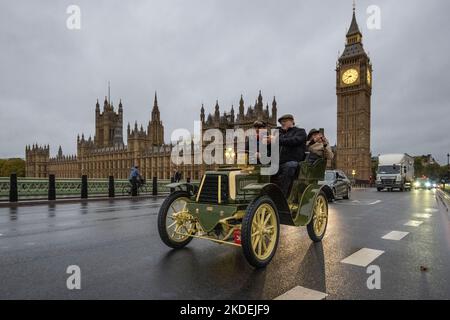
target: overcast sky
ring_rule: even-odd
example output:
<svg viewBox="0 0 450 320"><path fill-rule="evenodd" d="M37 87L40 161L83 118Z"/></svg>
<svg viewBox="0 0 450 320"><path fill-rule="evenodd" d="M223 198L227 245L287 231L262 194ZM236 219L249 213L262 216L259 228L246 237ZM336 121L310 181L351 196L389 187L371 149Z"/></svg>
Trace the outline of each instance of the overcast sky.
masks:
<svg viewBox="0 0 450 320"><path fill-rule="evenodd" d="M61 144L65 154L75 153L77 133L94 134L95 103L97 98L102 102L107 92L107 82L111 80L111 98L116 107L121 97L124 107L124 130L128 122L148 123L156 89L167 141L175 128L193 129L193 121L198 119L202 102L208 112L212 112L217 98L222 111L237 104L242 93L247 106L253 103L261 89L265 102L277 97L279 113L294 113L298 125L307 128L324 127L333 144L336 139L335 65L338 51L343 51L346 31L351 21L352 0L314 0L166 0L140 1L82 0L24 1L1 0L0 8L0 157L24 157L25 144L50 144L52 156ZM372 106L372 153L406 152L414 155L431 153L442 163L446 163L446 155L450 150L449 128L450 124L450 28L448 20L450 13L450 0L376 0L366 1L358 0L357 15L366 51L370 52L374 70ZM67 6L77 4L81 10L81 30L70 30L66 28ZM381 7L381 30L368 30L366 23L368 6L373 4Z"/></svg>

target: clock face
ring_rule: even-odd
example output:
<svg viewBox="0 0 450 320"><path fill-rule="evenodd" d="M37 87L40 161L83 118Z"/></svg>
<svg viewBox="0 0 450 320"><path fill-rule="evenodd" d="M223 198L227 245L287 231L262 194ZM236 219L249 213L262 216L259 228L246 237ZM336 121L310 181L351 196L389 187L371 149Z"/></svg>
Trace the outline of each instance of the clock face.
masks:
<svg viewBox="0 0 450 320"><path fill-rule="evenodd" d="M367 70L367 82L370 86L371 84L372 78L371 71L369 70Z"/></svg>
<svg viewBox="0 0 450 320"><path fill-rule="evenodd" d="M347 85L355 83L358 80L359 76L358 72L356 69L352 68L345 71L342 76L342 82Z"/></svg>

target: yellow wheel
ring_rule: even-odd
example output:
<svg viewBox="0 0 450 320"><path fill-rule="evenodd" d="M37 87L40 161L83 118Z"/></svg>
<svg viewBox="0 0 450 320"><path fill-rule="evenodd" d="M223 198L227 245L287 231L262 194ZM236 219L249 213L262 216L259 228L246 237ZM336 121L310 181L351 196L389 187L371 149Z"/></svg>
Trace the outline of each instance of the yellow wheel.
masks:
<svg viewBox="0 0 450 320"><path fill-rule="evenodd" d="M315 242L320 242L323 238L325 234L327 226L328 220L328 202L325 194L321 191L317 196L314 202L313 209L313 215L311 220L307 227L308 234L311 240Z"/></svg>
<svg viewBox="0 0 450 320"><path fill-rule="evenodd" d="M268 196L263 196L253 201L249 206L242 222L241 235L241 243L245 257L251 265L257 268L265 267L272 259L277 249L279 237L279 219L276 207L272 200Z"/></svg>
<svg viewBox="0 0 450 320"><path fill-rule="evenodd" d="M183 191L175 192L168 196L161 206L158 215L158 230L162 241L171 248L181 248L187 245L192 239L189 235L193 233L194 224L192 220L193 218L186 209L186 205L189 200L189 194Z"/></svg>

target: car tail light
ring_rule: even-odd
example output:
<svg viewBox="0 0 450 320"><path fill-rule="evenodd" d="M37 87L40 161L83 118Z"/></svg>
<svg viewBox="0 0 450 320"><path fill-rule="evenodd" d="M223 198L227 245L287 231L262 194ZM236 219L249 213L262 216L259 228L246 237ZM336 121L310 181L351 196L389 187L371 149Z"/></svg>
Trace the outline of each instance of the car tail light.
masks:
<svg viewBox="0 0 450 320"><path fill-rule="evenodd" d="M241 242L241 233L240 229L235 229L234 232L233 236L234 238L234 242L235 244L239 244L240 246Z"/></svg>

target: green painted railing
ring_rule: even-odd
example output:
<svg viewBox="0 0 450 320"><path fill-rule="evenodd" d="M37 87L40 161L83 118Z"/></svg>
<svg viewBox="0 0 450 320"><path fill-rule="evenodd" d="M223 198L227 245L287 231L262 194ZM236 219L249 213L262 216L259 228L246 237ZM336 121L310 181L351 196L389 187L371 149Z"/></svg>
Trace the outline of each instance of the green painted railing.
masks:
<svg viewBox="0 0 450 320"><path fill-rule="evenodd" d="M46 199L48 195L49 182L48 178L17 178L17 185L19 200L32 199ZM56 187L56 198L80 197L81 193L81 179L56 179L55 183ZM88 193L89 197L104 196L108 196L109 183L109 179L88 179ZM9 201L10 183L10 177L0 177L0 201ZM116 196L128 195L123 191L129 187L129 180L122 179L124 180L114 180L115 197ZM170 183L170 180L158 180L157 185L158 193L167 193L171 190L165 186ZM147 180L144 190L144 194L152 194L152 180Z"/></svg>

